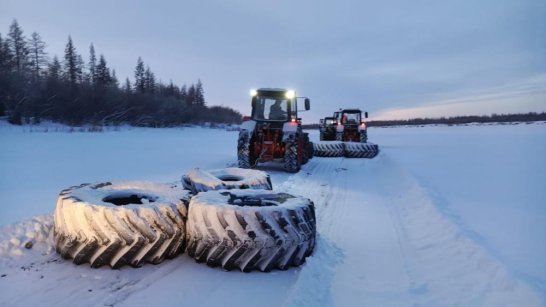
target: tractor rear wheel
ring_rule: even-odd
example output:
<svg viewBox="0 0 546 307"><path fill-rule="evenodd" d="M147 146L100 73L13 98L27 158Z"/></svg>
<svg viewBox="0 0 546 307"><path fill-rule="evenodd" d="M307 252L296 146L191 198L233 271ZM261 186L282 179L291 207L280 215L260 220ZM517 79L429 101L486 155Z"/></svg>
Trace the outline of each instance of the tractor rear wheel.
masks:
<svg viewBox="0 0 546 307"><path fill-rule="evenodd" d="M256 159L252 153L252 142L251 137L248 132L244 131L239 133L237 152L238 150L238 164L239 168L243 168L247 169L254 168L256 164Z"/></svg>
<svg viewBox="0 0 546 307"><path fill-rule="evenodd" d="M362 143L366 143L368 139L367 134L367 130L362 130L360 133L360 142Z"/></svg>
<svg viewBox="0 0 546 307"><path fill-rule="evenodd" d="M307 153L308 159L312 159L314 156L314 146L313 142L308 142L306 147L306 151Z"/></svg>
<svg viewBox="0 0 546 307"><path fill-rule="evenodd" d="M290 172L295 173L299 171L301 167L301 163L299 157L298 144L297 137L296 139L291 141L287 141L285 146L284 167L286 171Z"/></svg>
<svg viewBox="0 0 546 307"><path fill-rule="evenodd" d="M312 144L312 142L310 142L309 137L307 133L304 134L304 135L302 147L302 163L303 165L307 164L309 160L313 157ZM311 152L309 149L309 145L311 145Z"/></svg>

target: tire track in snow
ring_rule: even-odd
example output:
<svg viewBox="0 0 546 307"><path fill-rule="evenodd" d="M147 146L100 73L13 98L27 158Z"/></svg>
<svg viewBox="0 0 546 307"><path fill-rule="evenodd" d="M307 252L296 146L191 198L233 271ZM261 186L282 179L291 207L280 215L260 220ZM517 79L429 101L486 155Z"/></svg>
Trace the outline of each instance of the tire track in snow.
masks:
<svg viewBox="0 0 546 307"><path fill-rule="evenodd" d="M469 238L454 224L440 213L431 198L418 180L411 175L387 155L383 155L377 164L371 164L371 171L378 175L370 187L385 197L392 217L409 278L410 286L407 290L413 302L418 305L437 306L537 306L541 304L538 295L527 286L508 273L499 261L495 259Z"/></svg>
<svg viewBox="0 0 546 307"><path fill-rule="evenodd" d="M332 179L324 174L335 174L340 164L340 159L315 158L305 165L299 173L288 178L278 189L291 194L299 195L309 198L314 202L317 220L317 243L313 254L299 270L297 279L283 305L288 306L333 306L334 302L331 292L336 266L343 261L343 252L332 242L330 234L339 226L335 222L336 218L331 217L342 215L343 208L331 206L330 201L339 190L332 187L331 183Z"/></svg>
<svg viewBox="0 0 546 307"><path fill-rule="evenodd" d="M299 173L292 176L279 188L291 193L311 198L316 204L319 239L315 253L301 269L286 305L353 305L491 306L540 306L540 297L531 288L511 276L498 261L477 245L437 210L432 199L418 181L384 153L373 160L333 158L315 158Z"/></svg>
<svg viewBox="0 0 546 307"><path fill-rule="evenodd" d="M337 305L349 305L359 303L383 304L388 301L394 304L407 303L406 291L408 282L405 271L403 259L389 213L381 198L367 192L365 187L370 175L366 170L367 164L373 162L368 160L336 158L318 158L313 161L321 165L311 165L302 173L294 175L282 186L287 192L311 198L316 203L318 233L322 240L327 240L328 245L317 245L316 251L317 257L313 257L302 269L292 295L286 305L301 305L303 298L316 296L316 292L322 293L323 301L313 301L327 306L333 302ZM309 276L320 277L322 283L317 286ZM318 291L305 290L301 289L313 289L320 287ZM390 299L383 293L389 293Z"/></svg>

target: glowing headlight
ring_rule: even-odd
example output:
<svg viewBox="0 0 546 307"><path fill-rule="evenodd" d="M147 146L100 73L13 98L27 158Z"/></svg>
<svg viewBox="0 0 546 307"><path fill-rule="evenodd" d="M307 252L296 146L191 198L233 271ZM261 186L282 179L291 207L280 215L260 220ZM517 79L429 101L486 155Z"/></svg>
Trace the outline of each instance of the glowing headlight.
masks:
<svg viewBox="0 0 546 307"><path fill-rule="evenodd" d="M250 90L250 94L252 97L257 95L257 91L255 89L251 89L253 90Z"/></svg>
<svg viewBox="0 0 546 307"><path fill-rule="evenodd" d="M292 90L288 90L285 95L287 99L291 99L295 97L295 92Z"/></svg>

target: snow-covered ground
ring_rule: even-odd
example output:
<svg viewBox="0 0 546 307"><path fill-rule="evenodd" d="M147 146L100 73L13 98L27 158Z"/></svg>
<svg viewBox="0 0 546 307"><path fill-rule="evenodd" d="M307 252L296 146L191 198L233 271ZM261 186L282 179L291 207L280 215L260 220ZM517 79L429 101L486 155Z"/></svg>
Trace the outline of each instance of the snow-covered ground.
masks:
<svg viewBox="0 0 546 307"><path fill-rule="evenodd" d="M50 240L51 216L58 193L66 187L86 182L132 180L172 182L194 167L210 169L232 166L236 163L236 132L196 128L158 129L128 128L98 133L66 132L62 127L38 128L16 127L2 124L0 128L0 268L0 306L52 305L65 306L170 306L188 305L289 306L409 306L414 305L437 306L533 306L546 304L546 135L546 124L482 126L370 128L370 140L379 144L382 151L376 159L313 158L298 174L288 174L271 164L259 168L271 174L274 189L309 197L315 202L317 213L318 242L313 255L302 267L268 273L225 272L196 263L186 255L154 265L116 270L106 268L92 269L87 265L76 266L56 255ZM317 132L311 131L312 139L318 140Z"/></svg>

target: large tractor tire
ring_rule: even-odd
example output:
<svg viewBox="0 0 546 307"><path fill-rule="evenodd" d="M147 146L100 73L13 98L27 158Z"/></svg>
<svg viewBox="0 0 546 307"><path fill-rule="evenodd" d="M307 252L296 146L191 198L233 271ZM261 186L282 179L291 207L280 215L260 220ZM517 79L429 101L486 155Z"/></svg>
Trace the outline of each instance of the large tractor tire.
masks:
<svg viewBox="0 0 546 307"><path fill-rule="evenodd" d="M379 153L379 149L377 144L369 143L344 142L345 150L345 157L350 158L373 158Z"/></svg>
<svg viewBox="0 0 546 307"><path fill-rule="evenodd" d="M182 176L182 183L185 188L191 191L195 194L202 192L211 190L232 189L263 189L270 190L272 189L272 185L270 177L266 172L256 170L237 168L228 168L204 171L196 168L190 171L186 174Z"/></svg>
<svg viewBox="0 0 546 307"><path fill-rule="evenodd" d="M300 151L299 153L297 139L293 141L287 141L285 144L284 168L287 172L295 173L299 171L301 168L301 161L299 157Z"/></svg>
<svg viewBox="0 0 546 307"><path fill-rule="evenodd" d="M273 269L285 270L292 266L300 266L312 252L315 246L316 226L314 204L308 199L287 194L262 190L231 190L229 191L212 191L201 193L193 197L190 203L187 228L188 242L187 254L198 262L203 262L212 267L220 267L226 270L238 269L245 272L256 270L267 272Z"/></svg>
<svg viewBox="0 0 546 307"><path fill-rule="evenodd" d="M253 161L251 161L250 142L250 137L248 132L244 131L243 131L239 133L239 134L237 150L238 156L238 164L239 168L243 168L248 169L252 168L254 165Z"/></svg>
<svg viewBox="0 0 546 307"><path fill-rule="evenodd" d="M320 157L343 157L344 155L344 145L342 142L332 141L325 141L323 142L315 143L313 144L314 148L314 155Z"/></svg>
<svg viewBox="0 0 546 307"><path fill-rule="evenodd" d="M190 192L172 184L159 184L140 182L113 183L107 182L98 184L85 184L67 189L60 193L54 215L54 239L57 252L66 259L73 259L74 264L90 263L91 267L98 267L108 265L113 268L118 268L124 265L139 267L145 262L156 264L161 262L166 258L173 258L185 250L187 208L190 198Z"/></svg>
<svg viewBox="0 0 546 307"><path fill-rule="evenodd" d="M360 133L360 142L362 143L366 143L368 139L367 132L367 130L362 130Z"/></svg>
<svg viewBox="0 0 546 307"><path fill-rule="evenodd" d="M308 142L306 147L306 151L307 153L308 159L312 159L314 156L314 143L312 142Z"/></svg>
<svg viewBox="0 0 546 307"><path fill-rule="evenodd" d="M311 141L310 143L309 137L307 133L304 134L303 150L302 148L303 154L302 164L307 164L309 160L313 158L313 146Z"/></svg>

